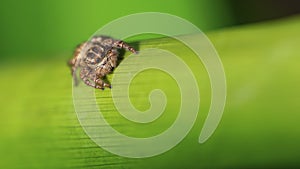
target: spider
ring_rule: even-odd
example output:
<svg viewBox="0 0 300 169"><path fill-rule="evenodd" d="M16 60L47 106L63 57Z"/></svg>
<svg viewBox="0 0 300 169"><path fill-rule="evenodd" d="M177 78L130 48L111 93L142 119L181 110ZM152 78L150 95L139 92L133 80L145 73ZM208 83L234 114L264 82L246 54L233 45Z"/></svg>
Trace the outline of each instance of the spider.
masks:
<svg viewBox="0 0 300 169"><path fill-rule="evenodd" d="M94 36L90 41L82 43L75 49L74 55L72 59L67 63L71 68L71 72L76 86L78 83L76 72L77 69L80 68L80 77L86 85L90 86L95 88L104 90L105 87L111 88L111 85L104 81L105 76L110 73L116 68L119 54L117 49L123 48L133 53L137 53L135 49L126 43L121 40L117 40L107 36Z"/></svg>

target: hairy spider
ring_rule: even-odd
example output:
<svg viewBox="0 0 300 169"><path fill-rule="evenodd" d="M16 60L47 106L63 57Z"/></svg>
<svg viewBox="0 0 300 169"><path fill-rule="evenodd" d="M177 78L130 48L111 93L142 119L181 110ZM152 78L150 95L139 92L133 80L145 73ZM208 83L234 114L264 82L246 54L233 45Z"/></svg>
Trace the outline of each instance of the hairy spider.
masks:
<svg viewBox="0 0 300 169"><path fill-rule="evenodd" d="M136 53L136 50L121 40L116 40L110 37L106 36L94 36L90 41L82 43L78 45L74 53L74 57L67 63L71 68L71 72L76 86L78 82L76 71L80 67L80 77L86 85L102 90L106 87L111 88L111 85L107 83L103 80L106 75L112 72L117 65L118 56L119 54L117 49L123 48L133 53Z"/></svg>

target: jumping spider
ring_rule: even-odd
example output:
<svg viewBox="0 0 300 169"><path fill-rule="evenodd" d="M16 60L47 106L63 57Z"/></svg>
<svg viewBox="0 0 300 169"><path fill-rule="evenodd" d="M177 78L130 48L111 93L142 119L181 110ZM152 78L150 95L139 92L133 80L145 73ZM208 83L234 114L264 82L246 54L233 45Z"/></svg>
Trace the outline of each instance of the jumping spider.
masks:
<svg viewBox="0 0 300 169"><path fill-rule="evenodd" d="M67 63L71 68L71 72L76 86L78 82L76 74L76 70L80 67L80 77L86 85L102 90L106 87L111 88L111 85L105 82L104 79L106 75L112 72L117 65L118 56L119 54L117 49L123 48L133 53L137 53L135 49L124 42L120 40L116 40L110 37L104 36L94 36L90 41L79 44L74 53L74 57Z"/></svg>

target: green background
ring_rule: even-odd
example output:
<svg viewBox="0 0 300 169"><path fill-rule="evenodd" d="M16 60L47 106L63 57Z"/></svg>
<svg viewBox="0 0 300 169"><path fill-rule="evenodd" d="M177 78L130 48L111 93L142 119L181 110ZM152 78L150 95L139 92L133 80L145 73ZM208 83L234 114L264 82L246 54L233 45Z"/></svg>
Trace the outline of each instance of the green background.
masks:
<svg viewBox="0 0 300 169"><path fill-rule="evenodd" d="M248 25L229 27L238 23L227 0L216 3L212 1L116 1L31 1L0 1L0 8L0 57L0 77L1 81L0 110L0 168L196 168L299 168L300 145L299 108L300 90L299 69L300 17L297 16ZM223 63L227 79L227 100L224 115L220 124L213 136L203 144L198 144L198 137L207 113L210 101L209 79L204 68L191 59L194 55L186 48L172 39L155 39L136 42L140 49L155 47L171 50L182 57L196 74L201 96L201 105L196 123L186 138L173 149L161 155L145 159L131 159L115 156L101 149L86 136L77 119L72 100L72 82L66 62L72 55L74 47L79 43L87 39L102 26L114 19L133 13L146 11L168 13L183 17L205 31L217 50ZM147 137L161 132L169 126L177 115L178 89L172 78L161 72L152 70L144 72L136 77L130 88L133 103L140 111L149 108L148 95L152 89L161 88L167 95L169 104L164 115L157 121L148 125L140 125L126 121L115 112L110 97L110 90L96 91L98 104L105 109L104 114L107 119L116 129L137 137Z"/></svg>
<svg viewBox="0 0 300 169"><path fill-rule="evenodd" d="M28 54L26 58L36 57L40 58L40 53L53 54L60 52L66 52L69 54L78 43L87 39L102 26L111 21L120 17L134 13L145 12L163 12L173 14L187 19L199 27L203 30L207 30L223 26L230 23L231 18L230 13L226 7L226 4L221 2L217 3L201 1L166 0L162 2L158 0L141 2L137 0L125 1L100 1L96 0L82 1L77 0L73 1L66 0L64 1L57 0L49 1L37 1L33 0L23 1L11 0L13 1L0 1L0 17L1 25L0 32L1 58L6 57L15 57L21 55ZM218 18L222 15L222 19Z"/></svg>

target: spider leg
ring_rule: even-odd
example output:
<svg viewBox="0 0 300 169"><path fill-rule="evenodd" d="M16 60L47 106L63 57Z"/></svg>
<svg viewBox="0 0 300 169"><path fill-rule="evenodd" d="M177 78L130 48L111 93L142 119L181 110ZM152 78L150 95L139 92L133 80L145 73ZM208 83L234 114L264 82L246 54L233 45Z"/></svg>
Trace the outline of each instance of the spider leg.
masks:
<svg viewBox="0 0 300 169"><path fill-rule="evenodd" d="M109 70L104 67L104 65L102 65L103 67L98 68L96 71L96 77L94 78L94 82L98 85L102 86L103 88L106 87L111 88L111 85L105 82L103 79L105 76L105 75L109 73Z"/></svg>
<svg viewBox="0 0 300 169"><path fill-rule="evenodd" d="M84 45L86 45L86 42L85 42L83 43L82 43L76 47L75 52L74 50L73 58L68 61L68 64L71 69L71 74L73 77L73 79L76 87L78 84L78 79L76 73L76 71L78 67L79 56L82 49L83 49Z"/></svg>
<svg viewBox="0 0 300 169"><path fill-rule="evenodd" d="M114 40L112 45L113 47L121 49L122 48L129 51L133 53L137 53L137 51L132 47L123 41L121 40Z"/></svg>
<svg viewBox="0 0 300 169"><path fill-rule="evenodd" d="M118 57L119 54L117 50L115 49L111 49L109 53L108 52L108 56L109 60L108 60L110 67L111 65L112 71L115 67L116 69Z"/></svg>
<svg viewBox="0 0 300 169"><path fill-rule="evenodd" d="M74 58L70 60L69 60L68 64L71 69L71 74L73 78L73 80L75 84L76 87L78 85L78 81L76 73L77 67L75 64L77 59L78 58Z"/></svg>
<svg viewBox="0 0 300 169"><path fill-rule="evenodd" d="M100 78L96 78L95 81L96 84L103 87L101 88L104 89L104 87L112 88L111 87L111 85L107 83L106 83Z"/></svg>
<svg viewBox="0 0 300 169"><path fill-rule="evenodd" d="M80 77L86 85L90 86L94 88L104 90L104 86L103 85L99 85L96 81L96 79L93 81L96 83L92 83L90 79L92 78L89 76L94 76L90 74L92 73L91 72L85 69L82 69L80 72Z"/></svg>

